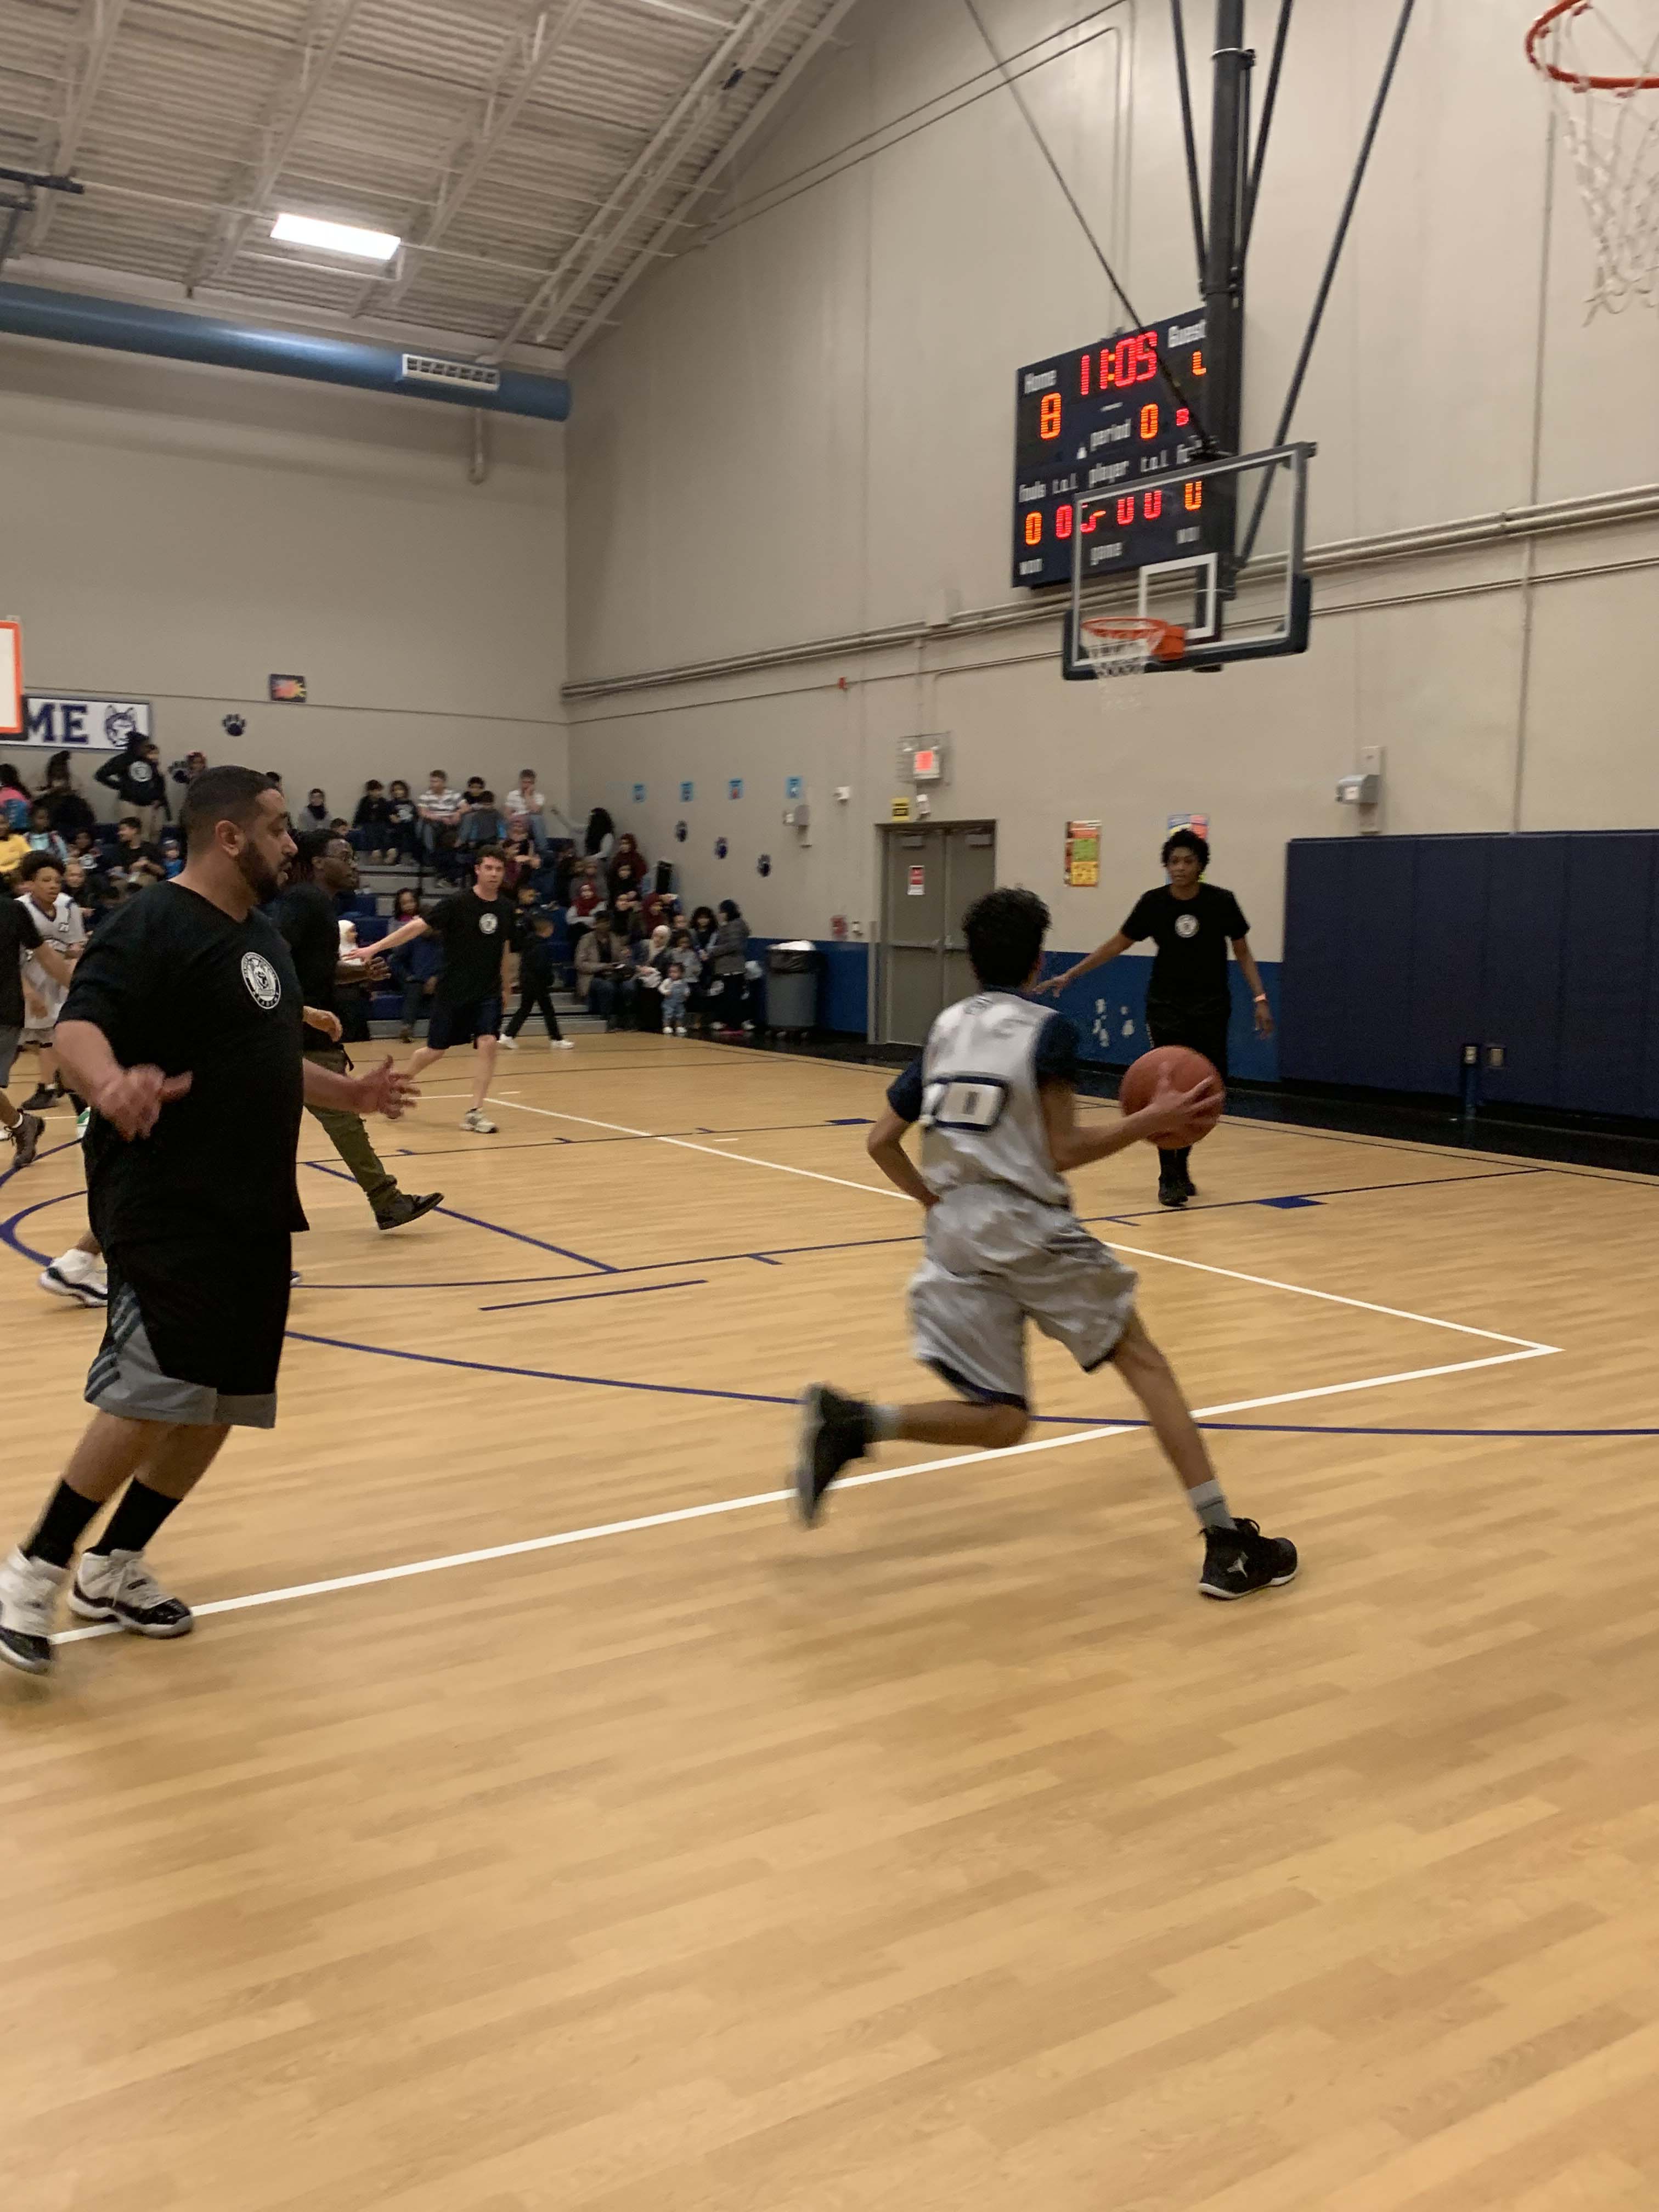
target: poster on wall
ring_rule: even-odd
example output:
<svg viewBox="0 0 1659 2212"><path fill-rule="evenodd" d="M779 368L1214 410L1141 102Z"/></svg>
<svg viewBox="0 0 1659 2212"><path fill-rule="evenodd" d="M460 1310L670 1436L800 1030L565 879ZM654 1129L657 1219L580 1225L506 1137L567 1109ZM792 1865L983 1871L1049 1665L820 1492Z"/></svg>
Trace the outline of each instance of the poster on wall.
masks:
<svg viewBox="0 0 1659 2212"><path fill-rule="evenodd" d="M644 805L647 798L647 786L641 782L636 782L632 787L632 803L636 805Z"/></svg>
<svg viewBox="0 0 1659 2212"><path fill-rule="evenodd" d="M149 738L155 734L152 707L149 702L93 699L81 696L25 693L23 733L14 741L24 749L52 751L67 748L112 751L125 750L133 737Z"/></svg>
<svg viewBox="0 0 1659 2212"><path fill-rule="evenodd" d="M1167 830L1170 834L1181 830L1188 830L1208 841L1209 818L1206 814L1182 813L1170 814L1167 820Z"/></svg>
<svg viewBox="0 0 1659 2212"><path fill-rule="evenodd" d="M799 776L791 776L786 779L785 796L787 802L797 802L804 799L805 791L805 780Z"/></svg>
<svg viewBox="0 0 1659 2212"><path fill-rule="evenodd" d="M744 787L743 778L731 778L728 784L728 796L730 800L734 801L742 800Z"/></svg>
<svg viewBox="0 0 1659 2212"><path fill-rule="evenodd" d="M1064 854L1064 880L1068 888L1096 888L1100 883L1100 858L1101 822L1074 820L1066 823Z"/></svg>
<svg viewBox="0 0 1659 2212"><path fill-rule="evenodd" d="M307 697L307 679L301 675L272 673L268 678L269 696L271 702L278 703L306 703Z"/></svg>
<svg viewBox="0 0 1659 2212"><path fill-rule="evenodd" d="M680 799L682 804L689 804L693 802L695 798L695 786L692 781L683 781L679 787Z"/></svg>
<svg viewBox="0 0 1659 2212"><path fill-rule="evenodd" d="M907 896L919 898L926 894L926 871L925 863L910 865L908 873Z"/></svg>

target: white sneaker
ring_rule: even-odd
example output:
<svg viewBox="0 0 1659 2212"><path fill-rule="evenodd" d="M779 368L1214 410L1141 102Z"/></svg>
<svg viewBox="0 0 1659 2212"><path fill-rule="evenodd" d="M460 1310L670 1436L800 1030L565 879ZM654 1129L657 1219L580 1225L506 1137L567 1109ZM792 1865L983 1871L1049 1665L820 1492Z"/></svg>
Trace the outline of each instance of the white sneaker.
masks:
<svg viewBox="0 0 1659 2212"><path fill-rule="evenodd" d="M554 1050L567 1050L574 1048L574 1040L562 1037L548 1039L549 1048Z"/></svg>
<svg viewBox="0 0 1659 2212"><path fill-rule="evenodd" d="M192 1612L185 1602L167 1591L149 1570L142 1552L118 1550L106 1554L91 1551L83 1555L68 1599L69 1610L83 1620L115 1622L130 1632L147 1638L169 1639L189 1634L194 1626Z"/></svg>
<svg viewBox="0 0 1659 2212"><path fill-rule="evenodd" d="M21 1671L40 1675L49 1671L52 1659L51 1634L57 1599L69 1571L14 1551L0 1567L0 1659Z"/></svg>
<svg viewBox="0 0 1659 2212"><path fill-rule="evenodd" d="M517 1037L503 1031L498 1041L501 1048L515 1052L520 1047Z"/></svg>
<svg viewBox="0 0 1659 2212"><path fill-rule="evenodd" d="M461 1127L475 1133L497 1133L497 1126L486 1116L481 1109L474 1108L468 1110L462 1118Z"/></svg>
<svg viewBox="0 0 1659 2212"><path fill-rule="evenodd" d="M37 1278L38 1286L48 1293L88 1307L101 1308L107 1304L107 1280L106 1270L93 1255L75 1246L49 1263Z"/></svg>

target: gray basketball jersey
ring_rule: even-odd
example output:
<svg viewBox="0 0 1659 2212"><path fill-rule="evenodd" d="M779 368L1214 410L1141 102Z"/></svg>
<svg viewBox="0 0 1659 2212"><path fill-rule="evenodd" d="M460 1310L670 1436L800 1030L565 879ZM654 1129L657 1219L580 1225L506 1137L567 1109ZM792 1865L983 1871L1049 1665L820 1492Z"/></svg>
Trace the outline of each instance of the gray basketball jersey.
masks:
<svg viewBox="0 0 1659 2212"><path fill-rule="evenodd" d="M989 991L949 1006L932 1025L921 1064L921 1173L932 1188L940 1194L975 1183L1009 1185L1046 1204L1070 1205L1069 1191L1050 1157L1040 1093L1043 1079L1071 1079L1075 1066L1075 1033L1064 1016L1007 993Z"/></svg>

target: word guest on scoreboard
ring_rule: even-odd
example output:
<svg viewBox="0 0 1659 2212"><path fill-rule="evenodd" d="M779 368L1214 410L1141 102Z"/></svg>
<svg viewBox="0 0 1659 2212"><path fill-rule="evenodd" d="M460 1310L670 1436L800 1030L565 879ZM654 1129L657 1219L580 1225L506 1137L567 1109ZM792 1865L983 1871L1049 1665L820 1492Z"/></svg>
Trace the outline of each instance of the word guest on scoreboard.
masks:
<svg viewBox="0 0 1659 2212"><path fill-rule="evenodd" d="M1016 374L1016 466L1012 580L1019 586L1067 581L1073 574L1077 497L1116 490L1116 498L1089 510L1083 529L1102 541L1085 562L1085 573L1124 572L1204 547L1207 541L1202 514L1205 485L1194 481L1166 490L1156 479L1200 457L1203 442L1183 393L1202 409L1206 399L1205 316L1202 307L1023 368Z"/></svg>

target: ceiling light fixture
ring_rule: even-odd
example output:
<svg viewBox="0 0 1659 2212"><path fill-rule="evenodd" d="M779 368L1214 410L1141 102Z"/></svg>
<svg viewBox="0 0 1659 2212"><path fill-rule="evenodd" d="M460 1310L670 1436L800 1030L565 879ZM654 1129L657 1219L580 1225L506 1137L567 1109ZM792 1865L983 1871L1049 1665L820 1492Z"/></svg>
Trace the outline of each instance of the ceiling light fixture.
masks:
<svg viewBox="0 0 1659 2212"><path fill-rule="evenodd" d="M403 240L396 235L284 211L276 217L270 234L273 240L289 244L300 245L384 263L398 252Z"/></svg>

